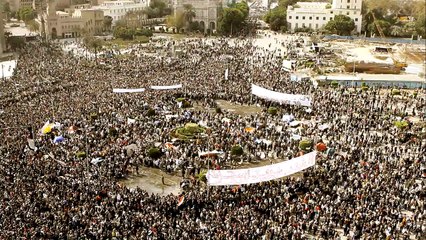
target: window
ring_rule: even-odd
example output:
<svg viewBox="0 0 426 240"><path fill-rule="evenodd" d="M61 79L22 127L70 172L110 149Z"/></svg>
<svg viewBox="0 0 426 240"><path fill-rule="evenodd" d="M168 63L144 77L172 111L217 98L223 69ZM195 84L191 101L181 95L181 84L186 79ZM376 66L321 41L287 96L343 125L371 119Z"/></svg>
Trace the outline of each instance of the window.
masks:
<svg viewBox="0 0 426 240"><path fill-rule="evenodd" d="M350 7L351 6L347 5L347 9L350 9Z"/></svg>
<svg viewBox="0 0 426 240"><path fill-rule="evenodd" d="M351 13L347 12L347 16L348 15Z"/></svg>
<svg viewBox="0 0 426 240"><path fill-rule="evenodd" d="M309 20L312 20L312 17L309 17Z"/></svg>
<svg viewBox="0 0 426 240"><path fill-rule="evenodd" d="M355 18L356 23L358 20L358 18Z"/></svg>
<svg viewBox="0 0 426 240"><path fill-rule="evenodd" d="M318 25L317 23L315 29L318 29Z"/></svg>
<svg viewBox="0 0 426 240"><path fill-rule="evenodd" d="M310 24L309 22L309 28L313 27L312 26L311 22Z"/></svg>
<svg viewBox="0 0 426 240"><path fill-rule="evenodd" d="M292 16L289 16L289 19L292 19Z"/></svg>
<svg viewBox="0 0 426 240"><path fill-rule="evenodd" d="M319 20L319 17L316 17L316 20Z"/></svg>
<svg viewBox="0 0 426 240"><path fill-rule="evenodd" d="M296 19L299 19L298 15L297 17L296 15Z"/></svg>
<svg viewBox="0 0 426 240"><path fill-rule="evenodd" d="M305 20L305 16L303 16L302 19Z"/></svg>
<svg viewBox="0 0 426 240"><path fill-rule="evenodd" d="M326 17L323 17L323 20L326 20Z"/></svg>
<svg viewBox="0 0 426 240"><path fill-rule="evenodd" d="M330 17L330 21L331 20L334 18Z"/></svg>
<svg viewBox="0 0 426 240"><path fill-rule="evenodd" d="M350 3L350 0L347 0L347 3Z"/></svg>
<svg viewBox="0 0 426 240"><path fill-rule="evenodd" d="M330 14L333 14L333 11L330 11Z"/></svg>

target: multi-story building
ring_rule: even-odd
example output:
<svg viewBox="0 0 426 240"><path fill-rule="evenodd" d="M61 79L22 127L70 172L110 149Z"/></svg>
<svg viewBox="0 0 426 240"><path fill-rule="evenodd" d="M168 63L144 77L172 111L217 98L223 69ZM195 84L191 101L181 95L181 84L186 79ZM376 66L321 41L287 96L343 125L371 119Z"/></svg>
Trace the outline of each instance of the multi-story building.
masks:
<svg viewBox="0 0 426 240"><path fill-rule="evenodd" d="M175 14L180 11L184 11L184 5L189 4L192 6L195 13L195 17L193 20L194 22L198 22L201 29L205 32L215 32L217 28L218 18L218 10L219 6L223 4L223 2L225 7L227 2L228 1L214 0L174 0L173 7Z"/></svg>
<svg viewBox="0 0 426 240"><path fill-rule="evenodd" d="M333 0L331 5L327 3L319 2L299 2L293 6L287 8L287 21L289 30L294 31L299 28L310 28L314 30L318 30L322 29L325 25L337 15L346 15L354 20L356 32L360 33L362 25L362 15L361 11L362 5L362 0Z"/></svg>
<svg viewBox="0 0 426 240"><path fill-rule="evenodd" d="M149 0L140 1L140 0L136 1L124 0L121 0L117 1L105 1L101 4L97 6L93 6L92 9L100 10L104 12L104 16L108 16L112 17L113 21L113 24L119 20L121 20L125 18L126 13L133 11L133 12L142 10L146 7L149 6Z"/></svg>
<svg viewBox="0 0 426 240"><path fill-rule="evenodd" d="M49 38L66 38L79 37L83 30L88 33L93 35L100 34L102 31L104 17L104 13L100 10L83 8L78 8L66 9L66 11L56 11L56 3L52 1L48 3L47 12L43 15L45 26L46 36Z"/></svg>

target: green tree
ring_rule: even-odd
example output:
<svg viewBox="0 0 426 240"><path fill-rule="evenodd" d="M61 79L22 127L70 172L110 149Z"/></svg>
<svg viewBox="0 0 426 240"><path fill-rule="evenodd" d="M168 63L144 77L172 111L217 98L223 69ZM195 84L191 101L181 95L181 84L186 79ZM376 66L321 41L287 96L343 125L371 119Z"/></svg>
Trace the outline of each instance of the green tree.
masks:
<svg viewBox="0 0 426 240"><path fill-rule="evenodd" d="M175 27L178 33L183 29L186 23L185 17L185 13L182 11L178 11L173 15L175 16L170 15L167 19L167 25L170 27Z"/></svg>
<svg viewBox="0 0 426 240"><path fill-rule="evenodd" d="M135 33L135 31L133 29L125 27L123 27L119 26L121 27L117 27L114 29L113 36L116 38L120 38L124 40L133 40Z"/></svg>
<svg viewBox="0 0 426 240"><path fill-rule="evenodd" d="M266 23L270 24L270 26L271 30L276 31L280 31L286 30L287 23L286 18L286 9L282 7L279 6L270 11L265 15L264 19Z"/></svg>
<svg viewBox="0 0 426 240"><path fill-rule="evenodd" d="M26 24L31 32L36 32L38 31L40 27L39 23L34 20L31 20L26 23Z"/></svg>
<svg viewBox="0 0 426 240"><path fill-rule="evenodd" d="M27 22L35 19L36 15L36 13L32 8L28 7L24 7L19 9L17 14L18 20L23 20L21 21Z"/></svg>
<svg viewBox="0 0 426 240"><path fill-rule="evenodd" d="M288 5L289 6L295 5L298 2L300 1L298 0L279 0L279 6L283 8L283 9L287 9Z"/></svg>
<svg viewBox="0 0 426 240"><path fill-rule="evenodd" d="M183 6L184 10L185 20L187 23L188 24L190 24L196 16L196 14L194 8L191 4L184 4Z"/></svg>
<svg viewBox="0 0 426 240"><path fill-rule="evenodd" d="M415 5L414 16L416 20L415 22L416 30L418 34L423 36L426 37L426 6L424 2L425 1L417 1Z"/></svg>
<svg viewBox="0 0 426 240"><path fill-rule="evenodd" d="M246 1L239 2L241 3L231 5L227 8L222 9L221 12L218 27L219 32L224 35L234 35L238 33L247 25L246 20L249 14L249 8Z"/></svg>
<svg viewBox="0 0 426 240"><path fill-rule="evenodd" d="M392 24L389 22L385 20L377 20L376 23L371 23L368 27L368 31L375 34L375 35L380 36L379 30L377 29L376 24L382 29L384 35L387 36L391 35L391 30Z"/></svg>
<svg viewBox="0 0 426 240"><path fill-rule="evenodd" d="M83 39L84 46L88 49L93 50L95 54L95 60L97 63L97 53L102 49L103 45L103 40L100 39L92 36L85 36Z"/></svg>
<svg viewBox="0 0 426 240"><path fill-rule="evenodd" d="M112 26L113 18L110 16L105 16L104 15L103 24L104 31L110 31Z"/></svg>
<svg viewBox="0 0 426 240"><path fill-rule="evenodd" d="M353 20L349 17L345 15L338 15L333 19L331 20L326 24L325 29L330 32L333 33L340 35L350 35L353 30L355 29L355 24Z"/></svg>
<svg viewBox="0 0 426 240"><path fill-rule="evenodd" d="M162 0L152 0L150 3L149 7L148 7L144 9L144 13L147 14L148 18L160 18L171 14L171 10L167 5L166 1Z"/></svg>

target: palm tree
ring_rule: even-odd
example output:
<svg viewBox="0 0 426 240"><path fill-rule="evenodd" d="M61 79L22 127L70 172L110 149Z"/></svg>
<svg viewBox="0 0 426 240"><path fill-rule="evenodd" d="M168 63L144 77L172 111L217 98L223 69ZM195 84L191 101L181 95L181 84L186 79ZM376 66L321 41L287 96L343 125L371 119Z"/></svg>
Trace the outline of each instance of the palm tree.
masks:
<svg viewBox="0 0 426 240"><path fill-rule="evenodd" d="M395 25L391 27L391 35L394 36L401 36L403 34L404 30L402 27Z"/></svg>
<svg viewBox="0 0 426 240"><path fill-rule="evenodd" d="M194 8L191 4L184 4L183 6L184 10L184 14L186 23L189 25L191 22L192 24L193 18L195 18L196 14Z"/></svg>

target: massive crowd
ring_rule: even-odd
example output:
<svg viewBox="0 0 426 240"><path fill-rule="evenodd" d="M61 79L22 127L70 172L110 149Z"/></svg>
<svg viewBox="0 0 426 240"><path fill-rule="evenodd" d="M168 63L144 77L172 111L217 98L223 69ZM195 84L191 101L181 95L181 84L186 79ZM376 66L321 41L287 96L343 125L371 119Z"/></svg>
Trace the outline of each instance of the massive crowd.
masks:
<svg viewBox="0 0 426 240"><path fill-rule="evenodd" d="M426 231L424 199L426 144L420 137L405 139L400 136L402 131L394 127L394 121L411 116L425 122L426 98L424 89L416 96L404 92L402 97L392 96L388 90L316 87L309 82L290 81L290 74L281 69L281 58L252 45L250 40L235 40L232 45L226 40L197 40L166 43L157 55L144 53L136 48L129 57L98 58L96 63L60 50L56 45L31 44L21 52L14 76L1 82L0 87L0 191L0 239L306 239L311 236L327 239L339 239L342 234L350 239L407 239L411 236L421 239ZM318 142L324 142L335 153L319 154L316 166L303 172L302 177L242 186L196 188L186 191L183 204L178 206L176 196L151 195L142 189L129 189L118 183L118 179L126 176L132 168L142 165L160 168L168 172L182 172L182 176L193 176L213 162L199 156L199 152L217 150L226 153L213 163L223 168L232 168L240 161L258 161L262 154L283 161L296 157L299 151L298 141L291 138L295 133ZM273 103L251 96L251 83L279 92L311 95L313 108ZM171 131L190 122L202 122L212 130L211 136L200 141L174 141ZM237 104L253 104L265 109L256 114L240 116L226 110L216 111L218 98ZM282 118L283 114L292 114L295 119L303 122L303 127L291 128ZM141 93L120 94L112 93L112 88L143 88L148 89ZM167 86L182 83L183 89L163 91L148 90L151 85ZM237 160L228 153L235 144L242 145L245 155ZM51 133L42 135L40 129L46 121L59 123ZM160 159L149 158L147 149L158 146L164 153ZM180 57L169 57L162 53L174 48L182 49ZM192 103L192 108L180 108L177 98L185 98ZM413 122L405 132L419 132L420 127ZM266 110L271 106L278 107L280 115L272 115ZM53 143L55 135L62 135L66 141ZM136 144L135 152L129 154L125 148ZM327 124L330 128L319 130L319 125ZM80 158L76 152L85 152L87 156ZM255 132L246 132L247 127L255 127ZM262 143L259 139L269 140L270 144ZM94 165L92 159L103 159ZM229 75L225 80L224 73L227 68ZM156 114L146 114L152 108ZM290 41L282 46L292 46ZM34 146L27 140L34 139Z"/></svg>

